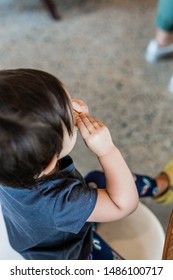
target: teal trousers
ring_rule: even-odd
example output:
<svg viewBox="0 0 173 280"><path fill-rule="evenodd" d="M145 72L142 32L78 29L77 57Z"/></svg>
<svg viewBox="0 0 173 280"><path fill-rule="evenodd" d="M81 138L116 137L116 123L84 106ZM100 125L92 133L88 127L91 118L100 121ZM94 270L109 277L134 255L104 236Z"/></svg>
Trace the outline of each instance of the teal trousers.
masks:
<svg viewBox="0 0 173 280"><path fill-rule="evenodd" d="M173 0L158 0L158 4L156 18L155 23L158 28L168 32L173 32Z"/></svg>

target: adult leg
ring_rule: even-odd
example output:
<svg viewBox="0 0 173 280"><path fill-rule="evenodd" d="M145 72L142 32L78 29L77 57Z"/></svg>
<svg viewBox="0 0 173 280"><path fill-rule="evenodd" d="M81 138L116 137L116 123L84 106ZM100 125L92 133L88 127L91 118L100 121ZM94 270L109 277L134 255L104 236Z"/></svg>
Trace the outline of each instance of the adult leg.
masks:
<svg viewBox="0 0 173 280"><path fill-rule="evenodd" d="M169 33L173 32L173 0L159 0L157 10L156 17L155 21L156 25L157 28L162 30L168 33Z"/></svg>
<svg viewBox="0 0 173 280"><path fill-rule="evenodd" d="M169 45L173 43L173 0L159 0L158 3L157 12L155 21L157 29L156 32L156 40L159 45L160 46L164 47Z"/></svg>
<svg viewBox="0 0 173 280"><path fill-rule="evenodd" d="M156 31L154 40L151 40L146 50L145 57L148 62L153 63L157 62L157 60L168 55L173 54L173 0L159 0L158 3L157 11L155 21L156 27Z"/></svg>

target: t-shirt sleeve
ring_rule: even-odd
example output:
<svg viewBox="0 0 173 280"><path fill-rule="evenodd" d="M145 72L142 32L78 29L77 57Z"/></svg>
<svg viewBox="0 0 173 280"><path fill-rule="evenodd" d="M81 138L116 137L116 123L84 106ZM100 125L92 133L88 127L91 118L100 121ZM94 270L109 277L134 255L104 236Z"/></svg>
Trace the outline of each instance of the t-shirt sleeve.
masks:
<svg viewBox="0 0 173 280"><path fill-rule="evenodd" d="M61 231L74 233L78 233L84 225L86 221L92 212L96 204L97 196L97 189L90 188L84 185L77 179L71 179L71 182L68 181L68 186L64 185L62 190L57 194L56 201L54 207L54 220L56 228Z"/></svg>

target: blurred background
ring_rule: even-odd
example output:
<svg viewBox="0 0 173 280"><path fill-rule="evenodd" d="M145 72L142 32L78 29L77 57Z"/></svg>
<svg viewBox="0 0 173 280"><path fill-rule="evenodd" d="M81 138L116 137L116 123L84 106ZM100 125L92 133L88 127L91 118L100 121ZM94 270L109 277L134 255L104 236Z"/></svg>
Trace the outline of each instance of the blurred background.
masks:
<svg viewBox="0 0 173 280"><path fill-rule="evenodd" d="M121 151L132 171L156 177L173 155L173 115L172 111L173 103L173 98L167 90L167 84L173 72L172 59L160 61L156 64L148 64L145 60L144 55L148 43L155 33L154 22L157 0L63 0L53 0L62 18L60 21L53 19L42 0L0 0L0 69L15 68L34 68L44 70L56 76L65 83L73 98L83 99L89 106L91 115L103 121L110 129L115 143ZM83 175L93 169L99 168L96 158L88 150L80 137L72 154L77 167ZM150 198L141 200L157 215L165 230L167 225L172 206L159 205Z"/></svg>

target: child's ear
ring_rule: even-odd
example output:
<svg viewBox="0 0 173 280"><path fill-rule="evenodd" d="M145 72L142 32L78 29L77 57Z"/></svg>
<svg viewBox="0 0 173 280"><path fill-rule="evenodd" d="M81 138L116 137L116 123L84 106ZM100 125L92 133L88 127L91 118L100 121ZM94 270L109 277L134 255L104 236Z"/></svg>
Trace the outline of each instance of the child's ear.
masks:
<svg viewBox="0 0 173 280"><path fill-rule="evenodd" d="M54 170L56 166L58 159L57 155L54 155L53 157L47 166L40 174L38 177L39 178L45 175L47 175L51 174Z"/></svg>

